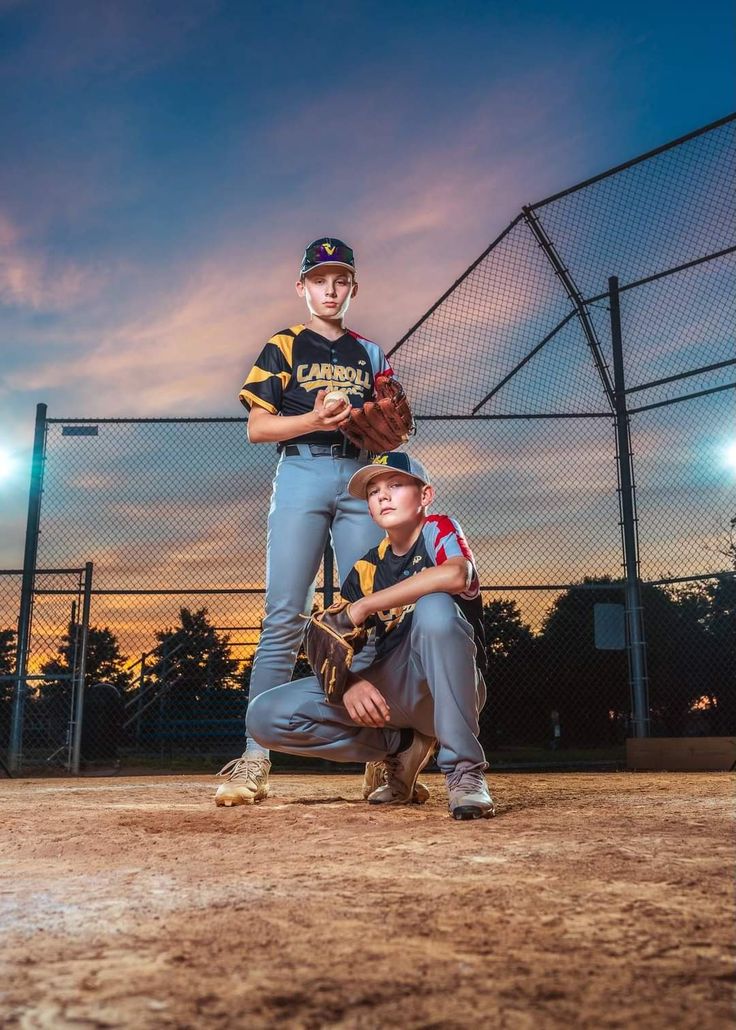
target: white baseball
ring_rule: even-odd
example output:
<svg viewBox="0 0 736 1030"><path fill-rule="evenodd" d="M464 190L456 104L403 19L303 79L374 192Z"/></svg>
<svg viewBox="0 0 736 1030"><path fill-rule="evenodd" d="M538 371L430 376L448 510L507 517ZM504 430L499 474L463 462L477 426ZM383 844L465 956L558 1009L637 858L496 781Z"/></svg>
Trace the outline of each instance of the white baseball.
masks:
<svg viewBox="0 0 736 1030"><path fill-rule="evenodd" d="M332 390L325 395L324 402L324 409L327 413L327 409L335 409L334 413L336 413L338 407L343 407L350 404L349 397L344 391L338 390Z"/></svg>

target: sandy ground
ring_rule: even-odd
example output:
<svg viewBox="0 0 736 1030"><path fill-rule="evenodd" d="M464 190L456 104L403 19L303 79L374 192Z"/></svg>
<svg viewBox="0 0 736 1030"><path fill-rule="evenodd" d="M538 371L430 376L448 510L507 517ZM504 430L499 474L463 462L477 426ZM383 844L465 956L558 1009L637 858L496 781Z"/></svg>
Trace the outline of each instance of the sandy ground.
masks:
<svg viewBox="0 0 736 1030"><path fill-rule="evenodd" d="M215 809L211 797L217 782L201 776L0 781L2 833L0 849L0 1024L23 1028L112 1027L449 1027L700 1027L731 1027L734 1013L733 780L728 774L510 774L491 777L500 812L495 820L460 824L448 820L441 778L427 776L433 797L426 806L377 811L360 800L358 776L275 776L273 798L255 808Z"/></svg>

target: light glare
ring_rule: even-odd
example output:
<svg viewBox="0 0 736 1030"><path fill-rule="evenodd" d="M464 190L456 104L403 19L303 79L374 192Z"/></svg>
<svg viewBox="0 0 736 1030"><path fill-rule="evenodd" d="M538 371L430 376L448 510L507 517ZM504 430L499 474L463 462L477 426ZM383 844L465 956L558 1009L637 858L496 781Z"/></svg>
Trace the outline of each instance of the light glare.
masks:
<svg viewBox="0 0 736 1030"><path fill-rule="evenodd" d="M0 482L9 479L15 471L16 462L14 457L11 452L4 448L0 448Z"/></svg>
<svg viewBox="0 0 736 1030"><path fill-rule="evenodd" d="M736 441L726 447L724 452L725 458L725 464L736 471Z"/></svg>

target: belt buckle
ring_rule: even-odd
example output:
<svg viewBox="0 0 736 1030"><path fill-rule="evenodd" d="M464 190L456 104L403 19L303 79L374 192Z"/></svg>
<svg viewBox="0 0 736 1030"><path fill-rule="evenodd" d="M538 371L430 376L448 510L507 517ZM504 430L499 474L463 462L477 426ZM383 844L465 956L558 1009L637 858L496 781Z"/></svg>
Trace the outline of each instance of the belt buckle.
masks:
<svg viewBox="0 0 736 1030"><path fill-rule="evenodd" d="M332 458L344 457L343 448L343 443L336 443L331 445L330 449L330 453Z"/></svg>

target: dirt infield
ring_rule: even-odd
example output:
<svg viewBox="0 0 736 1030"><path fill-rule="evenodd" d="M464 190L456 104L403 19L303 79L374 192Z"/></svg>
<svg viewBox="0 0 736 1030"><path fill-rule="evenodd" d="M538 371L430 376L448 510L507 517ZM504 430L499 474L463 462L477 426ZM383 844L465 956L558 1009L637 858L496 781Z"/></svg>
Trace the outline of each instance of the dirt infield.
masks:
<svg viewBox="0 0 736 1030"><path fill-rule="evenodd" d="M734 971L732 864L733 780L726 774L616 774L510 774L490 778L500 806L496 820L457 824L448 820L440 777L427 777L433 795L427 806L377 811L359 800L359 777L278 775L273 798L254 808L216 809L210 800L216 783L204 777L2 781L0 1023L21 1028L114 1027L501 1027L723 1027L731 1024Z"/></svg>

